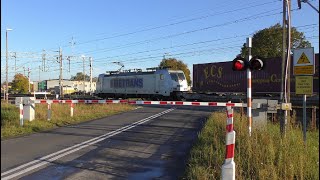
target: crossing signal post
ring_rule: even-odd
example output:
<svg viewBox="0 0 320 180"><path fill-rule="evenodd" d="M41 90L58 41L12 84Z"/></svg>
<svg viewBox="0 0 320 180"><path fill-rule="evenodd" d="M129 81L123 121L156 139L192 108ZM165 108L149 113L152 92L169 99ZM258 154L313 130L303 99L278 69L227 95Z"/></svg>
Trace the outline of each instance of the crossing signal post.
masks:
<svg viewBox="0 0 320 180"><path fill-rule="evenodd" d="M252 92L251 83L251 71L254 70L263 70L265 66L265 63L263 59L259 57L256 56L251 58L250 51L248 60L242 57L236 57L232 62L232 69L235 71L247 71L247 112L249 128L249 135L251 136L252 119L252 115L251 111L252 103L251 90Z"/></svg>
<svg viewBox="0 0 320 180"><path fill-rule="evenodd" d="M251 136L252 118L252 114L251 110L252 104L251 91L251 71L254 70L263 70L265 66L265 61L261 58L257 56L253 57L252 57L251 53L252 43L252 38L250 37L248 38L247 39L246 46L248 49L248 58L246 59L240 56L237 56L232 62L232 67L233 71L247 71L247 111L249 131L249 135Z"/></svg>

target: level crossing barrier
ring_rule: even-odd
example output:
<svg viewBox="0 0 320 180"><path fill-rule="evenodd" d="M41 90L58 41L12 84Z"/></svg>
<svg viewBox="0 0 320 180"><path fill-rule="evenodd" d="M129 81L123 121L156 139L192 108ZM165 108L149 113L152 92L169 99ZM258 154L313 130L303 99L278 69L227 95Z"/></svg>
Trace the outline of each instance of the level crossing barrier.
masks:
<svg viewBox="0 0 320 180"><path fill-rule="evenodd" d="M95 104L119 104L117 103L124 104L128 104L147 105L177 105L196 106L208 106L227 107L227 106L234 107L244 107L246 106L242 103L234 103L228 102L230 103L220 102L194 102L174 101L143 101L137 100L139 101L133 100L40 100L38 99L33 102L36 104L53 104L57 103L62 104L67 103L78 104L76 103Z"/></svg>

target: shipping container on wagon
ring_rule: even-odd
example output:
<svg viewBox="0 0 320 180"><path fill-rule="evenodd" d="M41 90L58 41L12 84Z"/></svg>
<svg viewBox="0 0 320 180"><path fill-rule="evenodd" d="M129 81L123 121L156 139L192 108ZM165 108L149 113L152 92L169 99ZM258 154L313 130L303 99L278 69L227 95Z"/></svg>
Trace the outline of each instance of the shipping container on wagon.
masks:
<svg viewBox="0 0 320 180"><path fill-rule="evenodd" d="M239 94L247 92L247 71L232 71L232 62L230 61L228 62L223 62L200 64L193 64L193 91L200 93L239 93ZM281 56L276 58L269 58L265 59L266 64L264 69L260 71L252 71L252 92L256 94L280 94L281 90L281 66L282 60ZM315 56L315 71L313 83L313 94L319 94L319 52ZM293 65L291 65L290 88L291 92L295 94L295 77L293 74Z"/></svg>

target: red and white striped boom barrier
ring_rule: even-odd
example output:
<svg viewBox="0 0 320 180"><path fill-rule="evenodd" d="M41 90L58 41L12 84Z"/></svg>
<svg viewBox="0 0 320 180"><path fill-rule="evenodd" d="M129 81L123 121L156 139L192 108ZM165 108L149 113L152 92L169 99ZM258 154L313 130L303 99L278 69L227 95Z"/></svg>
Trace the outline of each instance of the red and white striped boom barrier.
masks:
<svg viewBox="0 0 320 180"><path fill-rule="evenodd" d="M227 120L226 131L227 129L226 138L226 152L225 161L223 165L222 166L222 180L235 180L235 165L234 158L235 138L235 134L236 134L233 128L233 109L229 106L227 106Z"/></svg>
<svg viewBox="0 0 320 180"><path fill-rule="evenodd" d="M34 101L34 103L39 104L43 104L62 103L70 103L75 104L79 103L92 104L105 104L103 103L110 104L119 104L117 103L124 104L128 104L147 105L178 105L197 106L209 106L228 107L226 106L235 107L244 107L244 103L235 103L215 102L194 102L174 101L143 101L137 100L139 101L131 100L42 100L38 99Z"/></svg>

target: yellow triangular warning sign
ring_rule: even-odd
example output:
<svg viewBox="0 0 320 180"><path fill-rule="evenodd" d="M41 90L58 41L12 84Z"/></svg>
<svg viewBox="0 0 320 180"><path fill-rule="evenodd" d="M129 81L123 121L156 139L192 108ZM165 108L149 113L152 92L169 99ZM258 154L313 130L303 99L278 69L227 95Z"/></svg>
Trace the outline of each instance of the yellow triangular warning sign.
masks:
<svg viewBox="0 0 320 180"><path fill-rule="evenodd" d="M297 64L306 64L310 63L309 59L307 57L304 52L303 52L301 56L297 62Z"/></svg>

